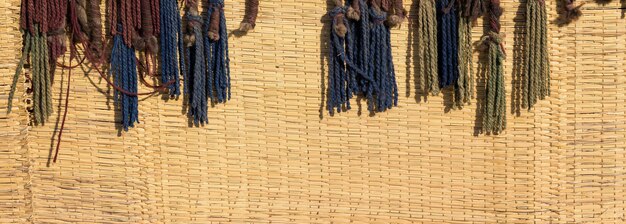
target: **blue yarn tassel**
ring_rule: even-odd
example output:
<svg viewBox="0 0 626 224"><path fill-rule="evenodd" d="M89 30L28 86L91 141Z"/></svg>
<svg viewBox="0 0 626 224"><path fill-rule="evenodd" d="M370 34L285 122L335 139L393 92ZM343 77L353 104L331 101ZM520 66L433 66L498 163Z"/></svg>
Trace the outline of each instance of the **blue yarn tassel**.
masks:
<svg viewBox="0 0 626 224"><path fill-rule="evenodd" d="M382 112L392 108L393 106L397 106L398 94L397 86L395 76L395 71L392 59L390 37L390 28L385 25L384 23L387 17L387 12L379 11L371 7L369 11L370 17L371 15L372 26L370 34L370 55L369 71L374 81L375 101L370 103L368 107L371 111Z"/></svg>
<svg viewBox="0 0 626 224"><path fill-rule="evenodd" d="M208 121L207 116L207 97L206 72L207 70L204 52L204 48L202 30L201 28L202 20L200 16L193 16L186 12L186 19L195 25L190 27L192 30L192 34L196 37L194 43L189 47L185 49L185 54L188 59L187 66L188 70L185 79L186 90L185 91L188 95L188 103L190 106L189 112L193 119L195 124L204 124Z"/></svg>
<svg viewBox="0 0 626 224"><path fill-rule="evenodd" d="M114 76L115 84L127 92L137 92L137 78L136 61L134 52L134 49L124 44L123 38L121 34L122 32L122 28L121 24L118 28L119 32L114 37L114 42L110 60L111 62L111 67L109 73ZM114 96L115 102L120 106L122 121L121 120L122 126L125 131L128 131L129 127L134 127L134 122L139 122L138 117L138 96L130 96L116 90Z"/></svg>
<svg viewBox="0 0 626 224"><path fill-rule="evenodd" d="M224 4L224 0L210 0L209 3L210 4L205 22L204 33L209 32L210 18L218 9L220 14L219 21L219 39L215 41L211 40L209 37L205 37L204 44L205 56L207 60L207 69L208 79L206 83L208 94L213 102L222 103L231 99L230 75L228 45L228 36L226 26L226 21L223 9Z"/></svg>
<svg viewBox="0 0 626 224"><path fill-rule="evenodd" d="M348 21L342 18L334 18L339 14L345 14L345 7L337 7L328 14L333 20L330 37L329 56L329 77L328 84L329 88L327 102L329 113L334 114L335 109L339 112L341 112L343 106L347 104L349 108L349 98L347 98L345 94L346 90L342 88L342 83L345 82L347 74L346 67L342 59L346 57L346 53L344 50L346 43L346 38L336 33L334 27L341 23L345 24Z"/></svg>
<svg viewBox="0 0 626 224"><path fill-rule="evenodd" d="M174 80L175 82L168 86L170 96L176 96L180 95L180 82L179 74L184 74L185 69L184 56L184 48L182 27L177 0L160 0L160 24L161 28L160 37L160 43L161 55L160 59L161 63L162 83L166 83Z"/></svg>
<svg viewBox="0 0 626 224"><path fill-rule="evenodd" d="M438 21L438 37L439 65L440 87L444 88L453 84L456 84L459 76L458 63L458 44L459 40L458 33L458 20L456 10L454 6L454 0L438 0L436 5Z"/></svg>

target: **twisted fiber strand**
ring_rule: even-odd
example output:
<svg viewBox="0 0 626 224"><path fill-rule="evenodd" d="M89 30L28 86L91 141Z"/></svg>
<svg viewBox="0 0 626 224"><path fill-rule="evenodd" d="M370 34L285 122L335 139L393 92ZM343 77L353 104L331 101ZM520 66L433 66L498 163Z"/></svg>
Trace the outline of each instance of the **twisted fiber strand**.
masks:
<svg viewBox="0 0 626 224"><path fill-rule="evenodd" d="M427 36L425 25L428 22L425 22L426 18L425 1L419 1L417 9L418 9L416 25L417 29L416 31L413 31L418 33L419 37L417 37L417 52L419 53L414 56L417 57L417 67L422 74L417 74L416 78L418 78L420 89L422 91L427 92L430 90L426 86L427 80L426 75L427 77L427 69L425 66L425 62L428 58L425 46L427 42L426 40Z"/></svg>
<svg viewBox="0 0 626 224"><path fill-rule="evenodd" d="M229 66L227 34L225 18L223 11L223 0L210 0L209 12L205 24L209 24L205 31L209 34L205 41L206 56L209 66L207 71L214 81L210 92L211 100L218 103L222 103L230 99L230 71ZM207 85L211 85L211 83L207 83Z"/></svg>
<svg viewBox="0 0 626 224"><path fill-rule="evenodd" d="M375 83L375 101L373 107L377 112L382 112L393 107L395 101L397 103L397 90L395 82L395 75L393 63L391 59L390 27L385 26L385 22L388 18L388 13L381 10L387 8L379 1L372 1L370 9L370 15L372 19L373 27L371 28L370 55L371 59L374 63L369 64L374 68L369 68Z"/></svg>
<svg viewBox="0 0 626 224"><path fill-rule="evenodd" d="M111 66L115 81L121 88L130 92L137 92L137 76L134 52L135 50L124 44L122 35L119 34L114 37L114 49L111 54ZM126 132L130 127L134 127L134 123L139 121L138 118L138 96L132 96L119 92L117 95L116 99L121 109L122 119L122 127ZM119 31L123 31L123 27L119 27Z"/></svg>
<svg viewBox="0 0 626 224"><path fill-rule="evenodd" d="M523 95L522 106L530 110L536 103L539 99L543 99L549 95L549 85L550 80L549 69L549 61L547 49L547 16L544 2L537 0L527 2L527 29L525 58L526 66L524 85L522 93Z"/></svg>
<svg viewBox="0 0 626 224"><path fill-rule="evenodd" d="M469 103L471 92L470 79L471 81L471 69L472 65L471 58L472 47L471 49L471 23L468 18L464 16L459 16L459 41L460 45L459 50L459 77L456 84L454 102L456 107L460 109L464 104Z"/></svg>
<svg viewBox="0 0 626 224"><path fill-rule="evenodd" d="M16 89L18 80L28 56L31 52L31 47L33 40L32 34L29 32L25 32L24 37L24 45L21 58L16 69L16 71L13 77L13 79L10 92L9 93L8 104L7 108L9 114L12 110L12 103Z"/></svg>
<svg viewBox="0 0 626 224"><path fill-rule="evenodd" d="M345 52L344 48L346 45L346 20L344 19L345 9L341 1L337 1L334 9L329 12L329 15L332 19L332 25L330 37L329 56L329 71L328 92L329 94L327 102L329 113L333 115L336 108L337 112L342 112L343 105L349 103L349 99L340 96L345 90L341 88L339 83L343 81L347 72L345 63L343 63L339 55L341 51L347 58L350 52ZM348 34L349 36L353 34Z"/></svg>
<svg viewBox="0 0 626 224"><path fill-rule="evenodd" d="M430 87L430 92L435 95L440 92L439 83L439 73L438 69L439 53L437 29L438 25L436 17L437 13L437 10L435 2L433 2L437 0L425 0L424 2L428 3L426 9L427 26L424 27L428 30L426 31L428 37L426 40L428 44L427 47L427 53L428 57L427 62L429 66L428 72L430 81L429 83Z"/></svg>
<svg viewBox="0 0 626 224"><path fill-rule="evenodd" d="M544 87L543 96L549 96L551 92L550 89L550 83L551 79L550 70L550 64L548 48L547 31L548 31L547 24L547 13L546 8L544 2L544 7L542 7L542 24L544 24L541 28L542 37L541 42L542 65L543 71L542 69L542 74L544 74L544 78L545 82Z"/></svg>
<svg viewBox="0 0 626 224"><path fill-rule="evenodd" d="M32 79L33 97L32 96L33 104L33 113L35 120L35 124L42 124L42 113L41 102L42 98L41 93L41 89L43 86L40 80L42 79L40 58L42 57L40 50L42 43L40 40L40 34L36 32L33 38L33 52L30 53L32 67L32 71L31 75ZM36 26L35 29L37 31L39 30Z"/></svg>

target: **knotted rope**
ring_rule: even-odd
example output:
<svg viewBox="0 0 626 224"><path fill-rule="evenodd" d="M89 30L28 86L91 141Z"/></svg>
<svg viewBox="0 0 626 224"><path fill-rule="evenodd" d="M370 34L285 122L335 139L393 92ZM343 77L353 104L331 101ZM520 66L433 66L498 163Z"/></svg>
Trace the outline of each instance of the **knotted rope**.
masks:
<svg viewBox="0 0 626 224"><path fill-rule="evenodd" d="M542 0L531 0L527 2L526 19L527 17L526 30L525 49L524 53L525 67L522 94L522 106L530 110L539 99L543 99L550 94L550 73L547 46L547 20L545 4Z"/></svg>
<svg viewBox="0 0 626 224"><path fill-rule="evenodd" d="M488 133L497 134L503 131L506 127L506 105L503 69L503 64L505 56L500 33L500 17L502 14L502 10L500 6L500 0L490 0L490 4L487 9L487 13L490 24L489 28L489 32L482 37L481 41L486 48L488 55L488 59L485 66L487 70L487 75L486 96L483 117L483 132Z"/></svg>
<svg viewBox="0 0 626 224"><path fill-rule="evenodd" d="M445 88L456 83L459 76L458 64L459 64L458 58L459 54L458 49L459 42L458 29L458 20L456 10L454 6L456 0L438 0L437 3L438 29L439 68L440 88Z"/></svg>

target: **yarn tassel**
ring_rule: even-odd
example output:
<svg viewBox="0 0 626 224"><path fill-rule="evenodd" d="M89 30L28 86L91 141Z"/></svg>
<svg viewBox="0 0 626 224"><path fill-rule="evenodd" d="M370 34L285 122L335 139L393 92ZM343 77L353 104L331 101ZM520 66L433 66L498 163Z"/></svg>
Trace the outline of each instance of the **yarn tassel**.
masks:
<svg viewBox="0 0 626 224"><path fill-rule="evenodd" d="M240 24L239 30L243 32L247 32L255 28L256 24L257 16L258 14L259 0L248 0L246 1L245 10L245 14L244 18Z"/></svg>
<svg viewBox="0 0 626 224"><path fill-rule="evenodd" d="M198 4L197 0L189 0L187 6L185 17L188 23L187 26L187 33L184 38L187 47L185 50L185 54L188 59L186 66L187 70L187 74L185 78L185 93L188 94L188 104L190 105L189 112L193 119L196 125L207 123L207 94L208 94L206 77L207 67L204 52L205 54L202 31L202 19L198 12Z"/></svg>
<svg viewBox="0 0 626 224"><path fill-rule="evenodd" d="M351 81L354 79L348 79L348 71L343 59L347 58L345 50L346 44L346 36L348 32L347 21L345 18L345 9L341 0L337 0L335 3L335 7L329 14L332 19L332 25L329 45L329 96L327 102L330 115L334 114L335 108L338 112L342 112L343 107L347 107L347 110L351 109L350 103L350 99L353 90L344 88L350 83L355 84Z"/></svg>
<svg viewBox="0 0 626 224"><path fill-rule="evenodd" d="M547 46L547 20L545 4L544 0L531 0L527 2L526 16L527 20L526 31L524 63L525 67L522 94L522 106L530 110L537 102L540 98L542 100L550 94L550 73Z"/></svg>
<svg viewBox="0 0 626 224"><path fill-rule="evenodd" d="M458 20L456 10L454 6L455 0L438 0L437 3L438 31L439 68L440 82L440 88L445 88L456 83L459 76L458 65L458 55L459 57L458 48L459 41L458 30Z"/></svg>
<svg viewBox="0 0 626 224"><path fill-rule="evenodd" d="M160 55L162 83L174 82L168 86L170 96L176 96L180 95L180 74L184 73L185 69L183 37L181 19L178 13L179 11L178 5L176 0L160 0L160 28L162 32L160 32Z"/></svg>
<svg viewBox="0 0 626 224"><path fill-rule="evenodd" d="M470 103L474 90L474 74L472 48L472 39L471 35L472 23L480 16L484 13L484 7L481 0L463 0L459 6L459 21L458 25L459 49L459 76L454 89L454 107L460 109L465 105Z"/></svg>
<svg viewBox="0 0 626 224"><path fill-rule="evenodd" d="M482 42L486 48L488 57L487 63L485 66L487 70L487 77L486 94L485 107L483 115L483 132L487 133L498 134L506 128L506 105L503 69L503 64L505 56L502 44L502 39L500 35L500 17L502 13L500 6L500 0L490 0L490 4L487 11L489 13L490 27L490 31L482 37Z"/></svg>
<svg viewBox="0 0 626 224"><path fill-rule="evenodd" d="M435 0L420 0L418 4L418 23L417 21L418 32L421 33L418 44L418 52L423 52L418 60L418 65L422 70L424 74L420 76L421 85L424 89L423 90L434 95L438 94L440 91L439 84L438 61L439 60L438 55L438 23L436 18L437 13Z"/></svg>
<svg viewBox="0 0 626 224"><path fill-rule="evenodd" d="M395 76L395 71L392 59L390 37L390 28L384 24L388 18L387 12L383 10L383 5L381 0L372 0L369 11L372 25L370 32L370 57L371 61L368 71L371 75L374 85L375 98L374 102L369 102L368 109L373 112L382 112L392 108L393 106L397 106L398 92Z"/></svg>
<svg viewBox="0 0 626 224"><path fill-rule="evenodd" d="M118 33L114 37L113 47L110 59L111 64L110 73L114 76L115 84L127 92L137 93L137 76L136 63L134 49L124 43L123 34L124 30L121 25L117 29ZM126 94L120 91L116 91L114 98L119 106L121 111L121 123L124 130L128 131L129 127L134 127L134 122L139 122L138 117L138 97Z"/></svg>
<svg viewBox="0 0 626 224"><path fill-rule="evenodd" d="M208 79L206 83L208 93L212 101L212 102L223 103L231 99L230 78L229 58L228 45L228 39L226 27L226 21L223 8L224 4L224 0L210 0L205 29L208 34L204 41L204 47L207 64Z"/></svg>

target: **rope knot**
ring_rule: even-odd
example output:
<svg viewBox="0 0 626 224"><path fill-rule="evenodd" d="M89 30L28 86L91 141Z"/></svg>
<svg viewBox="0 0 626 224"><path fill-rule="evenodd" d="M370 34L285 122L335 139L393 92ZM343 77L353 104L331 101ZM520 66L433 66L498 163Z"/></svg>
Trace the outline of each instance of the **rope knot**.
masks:
<svg viewBox="0 0 626 224"><path fill-rule="evenodd" d="M343 6L339 7L339 5L329 12L329 14L332 18L333 19L332 24L334 32L339 36L343 38L345 36L348 31L347 27L345 24L345 18L346 8Z"/></svg>
<svg viewBox="0 0 626 224"><path fill-rule="evenodd" d="M482 50L486 50L490 48L491 47L498 47L498 51L504 56L506 56L506 55L503 44L503 37L501 34L491 31L490 31L481 38L482 48L483 46Z"/></svg>
<svg viewBox="0 0 626 224"><path fill-rule="evenodd" d="M203 23L202 21L202 17L198 15L193 15L190 13L184 16L187 20L188 26L188 30L187 34L185 34L183 38L185 43L187 47L191 47L196 41L195 30L199 30L201 27Z"/></svg>
<svg viewBox="0 0 626 224"><path fill-rule="evenodd" d="M377 10L372 10L371 9L370 14L372 21L372 23L377 24L383 24L387 19L387 13L383 11L379 11L379 13L375 12Z"/></svg>

